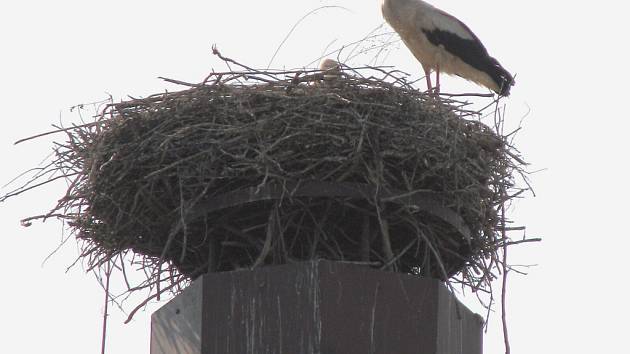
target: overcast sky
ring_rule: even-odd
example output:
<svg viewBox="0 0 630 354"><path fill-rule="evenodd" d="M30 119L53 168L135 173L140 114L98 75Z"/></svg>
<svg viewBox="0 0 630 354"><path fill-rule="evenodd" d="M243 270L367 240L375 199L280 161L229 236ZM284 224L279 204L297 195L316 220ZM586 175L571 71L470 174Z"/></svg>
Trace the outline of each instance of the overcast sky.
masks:
<svg viewBox="0 0 630 354"><path fill-rule="evenodd" d="M527 226L528 237L544 237L543 243L512 248L512 262L535 265L526 277L512 276L508 303L512 353L619 353L627 349L627 310L625 287L628 241L628 165L630 116L623 105L627 98L628 28L624 3L607 0L597 2L484 0L480 1L436 0L432 3L465 21L508 70L518 75L507 104L507 119L516 122L527 114L516 143L534 170L545 169L531 177L538 197L528 197L513 208L511 218ZM105 99L111 94L116 100L175 89L156 78L162 76L198 83L214 68L222 71L225 67L210 52L213 43L226 55L255 67L266 67L282 39L301 16L322 5L345 6L322 10L304 20L283 46L271 66L289 68L306 66L320 56L332 42L332 48L360 39L383 23L378 0L292 1L59 1L7 1L0 3L0 186L43 159L51 152L53 136L14 146L15 140L51 129L50 124L78 121L77 115L67 110L73 105ZM0 353L99 353L104 292L92 276L79 265L65 272L78 254L73 239L43 264L63 237L61 223L51 220L22 229L19 219L46 212L65 191L63 183L10 200L0 205L1 255L0 310ZM149 315L161 304L153 304L124 326L125 315L113 307L108 330L108 353L149 353ZM422 70L405 47L396 44L384 61L418 77ZM485 353L502 352L502 337L496 322L485 337ZM484 91L457 79L443 80L443 91L456 92ZM370 55L356 58L354 64L368 64ZM476 310L474 297L463 300Z"/></svg>

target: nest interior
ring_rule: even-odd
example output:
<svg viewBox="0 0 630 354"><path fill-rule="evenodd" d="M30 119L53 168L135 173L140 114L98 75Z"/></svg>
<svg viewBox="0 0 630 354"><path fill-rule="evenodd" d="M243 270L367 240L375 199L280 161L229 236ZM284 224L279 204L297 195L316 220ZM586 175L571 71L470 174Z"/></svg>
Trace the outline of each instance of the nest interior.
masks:
<svg viewBox="0 0 630 354"><path fill-rule="evenodd" d="M55 165L70 181L67 193L47 216L64 217L84 246L82 254L94 268L130 251L140 258L148 276L147 287L164 281L164 268L177 275L171 282L196 278L199 274L316 259L330 259L424 275L446 280L459 273L471 287L488 280L497 249L502 246L500 207L510 199L505 192L514 188L514 157L504 139L454 104L416 91L399 80L390 81L347 72L333 77L321 73L248 71L219 74L189 89L109 105L95 122L66 130L68 141L57 145Z"/></svg>

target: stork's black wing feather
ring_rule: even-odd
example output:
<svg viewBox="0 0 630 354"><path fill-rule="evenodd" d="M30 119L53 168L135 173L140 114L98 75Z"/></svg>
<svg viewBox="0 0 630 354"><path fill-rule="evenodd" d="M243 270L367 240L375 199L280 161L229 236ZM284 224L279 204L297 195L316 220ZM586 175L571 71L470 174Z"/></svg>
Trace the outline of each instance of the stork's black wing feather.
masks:
<svg viewBox="0 0 630 354"><path fill-rule="evenodd" d="M489 55L486 49L476 36L471 32L472 39L463 38L455 33L435 28L431 30L423 30L423 32L431 43L436 46L442 46L445 50L459 58L464 62L476 69L488 74L501 90L498 94L505 95L509 94L509 90L513 83L513 79L510 73L505 70L498 62L497 60ZM461 25L469 31L467 27L462 23Z"/></svg>

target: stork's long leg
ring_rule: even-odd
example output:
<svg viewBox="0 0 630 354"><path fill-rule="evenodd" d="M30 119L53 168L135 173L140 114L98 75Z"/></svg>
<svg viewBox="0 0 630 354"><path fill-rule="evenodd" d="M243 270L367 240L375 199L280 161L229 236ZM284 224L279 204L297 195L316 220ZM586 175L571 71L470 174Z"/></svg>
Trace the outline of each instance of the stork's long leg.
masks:
<svg viewBox="0 0 630 354"><path fill-rule="evenodd" d="M436 67L436 87L435 91L437 95L438 94L440 93L440 69L438 64Z"/></svg>
<svg viewBox="0 0 630 354"><path fill-rule="evenodd" d="M429 68L423 67L425 74L425 76L427 84L427 91L431 91L433 87L432 87L430 75L430 70Z"/></svg>

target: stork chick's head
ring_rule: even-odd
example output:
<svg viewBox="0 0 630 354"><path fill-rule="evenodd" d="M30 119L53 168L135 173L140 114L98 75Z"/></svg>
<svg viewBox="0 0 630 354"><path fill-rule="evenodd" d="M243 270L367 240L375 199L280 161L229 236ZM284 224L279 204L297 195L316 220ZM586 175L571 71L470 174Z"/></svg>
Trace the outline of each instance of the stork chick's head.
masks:
<svg viewBox="0 0 630 354"><path fill-rule="evenodd" d="M340 63L334 60L329 58L325 58L320 62L319 66L319 70L324 71L330 71L335 72L340 70Z"/></svg>
<svg viewBox="0 0 630 354"><path fill-rule="evenodd" d="M331 80L336 78L341 75L341 65L337 60L326 58L321 61L319 65L319 69L323 72L325 80Z"/></svg>

